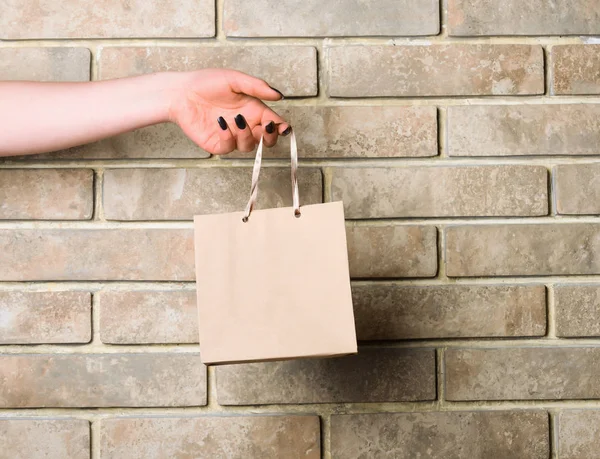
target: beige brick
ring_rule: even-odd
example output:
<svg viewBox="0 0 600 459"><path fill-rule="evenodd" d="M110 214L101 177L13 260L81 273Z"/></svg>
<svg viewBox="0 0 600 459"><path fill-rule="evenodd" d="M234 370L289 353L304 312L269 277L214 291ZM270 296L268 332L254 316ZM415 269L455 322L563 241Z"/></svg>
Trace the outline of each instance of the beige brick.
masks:
<svg viewBox="0 0 600 459"><path fill-rule="evenodd" d="M570 410L560 412L557 417L558 433L558 441L557 448L560 459L574 459L593 458L597 456L600 445L600 411L596 410L588 409L586 410Z"/></svg>
<svg viewBox="0 0 600 459"><path fill-rule="evenodd" d="M547 170L544 166L486 166L468 167L430 167L372 168L361 167L332 169L332 201L343 200L346 218L356 219L373 218L418 217L504 216L531 216L548 215Z"/></svg>
<svg viewBox="0 0 600 459"><path fill-rule="evenodd" d="M393 96L403 97L469 95L511 95L542 94L544 90L544 76L543 53L541 46L515 45L483 45L454 45L366 46L362 45L338 46L328 48L329 73L329 95L335 97L362 97Z"/></svg>
<svg viewBox="0 0 600 459"><path fill-rule="evenodd" d="M107 170L104 175L104 206L106 218L112 220L192 220L194 215L241 211L246 207L250 194L252 179L252 167L237 168L219 168L211 167L199 169L117 169ZM292 206L292 197L290 171L289 167L279 168L270 168L264 167L261 172L257 208L268 208ZM302 205L322 202L322 175L320 169L312 168L299 168L298 179Z"/></svg>
<svg viewBox="0 0 600 459"><path fill-rule="evenodd" d="M355 278L434 277L437 273L437 231L435 227L417 226L400 226L391 224L374 226L348 224L346 229L349 257L350 275Z"/></svg>
<svg viewBox="0 0 600 459"><path fill-rule="evenodd" d="M154 280L195 281L194 265L193 230L165 229L1 229L0 234L0 281L64 280L69 281L92 280Z"/></svg>
<svg viewBox="0 0 600 459"><path fill-rule="evenodd" d="M91 454L90 447L90 428L88 420L74 419L53 419L49 418L23 419L9 418L0 420L0 443L1 449L0 456L4 458L19 459L89 459Z"/></svg>
<svg viewBox="0 0 600 459"><path fill-rule="evenodd" d="M74 0L58 3L51 0L3 0L3 13L0 17L0 39L104 38L123 38L152 37L156 38L211 37L215 35L215 9L214 0L183 0L176 2L166 2L159 0L102 0L95 2L93 9L85 2Z"/></svg>
<svg viewBox="0 0 600 459"><path fill-rule="evenodd" d="M376 349L362 348L357 355L339 358L315 359L281 362L246 364L222 366L217 369L217 380L218 400L221 405L250 405L279 404L377 402L432 400L436 399L435 350L405 349Z"/></svg>
<svg viewBox="0 0 600 459"><path fill-rule="evenodd" d="M371 106L299 106L282 108L274 107L278 113L294 127L298 141L299 157L304 158L389 157L429 157L438 155L437 134L437 115L435 107L425 106L412 107L404 106ZM290 158L289 143L285 138L280 138L276 146L265 150L263 154L265 158ZM235 152L223 158L243 158L254 157L254 153L241 153Z"/></svg>
<svg viewBox="0 0 600 459"><path fill-rule="evenodd" d="M85 48L61 47L28 48L0 48L0 80L62 81L90 81L90 65L91 55L89 49ZM4 19L0 17L0 25Z"/></svg>
<svg viewBox="0 0 600 459"><path fill-rule="evenodd" d="M265 459L320 459L320 425L319 416L204 416L202 417L182 417L178 418L148 417L107 419L101 421L100 440L101 449L99 457L103 459L160 457L165 458L226 459L258 458Z"/></svg>
<svg viewBox="0 0 600 459"><path fill-rule="evenodd" d="M194 291L104 291L95 295L95 301L100 311L100 334L102 342L111 344L178 343L198 343L198 326L196 296Z"/></svg>
<svg viewBox="0 0 600 459"><path fill-rule="evenodd" d="M532 347L528 348L482 349L447 349L445 358L446 392L448 400L535 400L592 399L600 397L600 349L579 347L559 348Z"/></svg>
<svg viewBox="0 0 600 459"><path fill-rule="evenodd" d="M381 1L375 6L360 0L347 0L332 2L324 2L317 0L308 0L291 4L284 2L272 2L268 0L256 0L249 2L242 0L226 0L224 5L224 28L227 35L235 37L310 37L333 36L403 36L436 35L439 31L439 7L438 0L411 0ZM409 11L411 14L402 14Z"/></svg>
<svg viewBox="0 0 600 459"><path fill-rule="evenodd" d="M561 165L554 168L557 210L561 214L568 214L572 215L585 214L600 214L600 164L583 164Z"/></svg>
<svg viewBox="0 0 600 459"><path fill-rule="evenodd" d="M7 219L34 220L42 219L47 220L84 220L91 219L93 212L93 171L84 169L32 169L28 170L10 169L0 170L0 220Z"/></svg>
<svg viewBox="0 0 600 459"><path fill-rule="evenodd" d="M345 415L333 415L331 419L331 443L332 457L339 459L349 459L364 458L374 459L393 458L397 459L420 458L474 459L479 458L547 459L549 455L549 430L548 413L541 411L497 411L478 412L385 413Z"/></svg>
<svg viewBox="0 0 600 459"><path fill-rule="evenodd" d="M443 286L407 286L385 283L354 284L352 288L357 336L358 340L385 340L472 337L498 337L543 336L546 331L546 304L545 289L543 285L501 286L467 285Z"/></svg>
<svg viewBox="0 0 600 459"><path fill-rule="evenodd" d="M556 323L556 335L562 337L577 337L600 336L600 324L597 319L600 313L600 286L592 285L560 285L554 287L554 292Z"/></svg>
<svg viewBox="0 0 600 459"><path fill-rule="evenodd" d="M197 406L206 404L206 368L201 362L198 354L151 353L147 354L90 354L80 355L48 354L32 354L0 355L0 380L4 381L0 388L0 408L73 407L146 407Z"/></svg>
<svg viewBox="0 0 600 459"><path fill-rule="evenodd" d="M87 292L39 292L9 291L0 293L0 344L74 343L88 343L91 339L91 294Z"/></svg>
<svg viewBox="0 0 600 459"><path fill-rule="evenodd" d="M100 48L99 67L99 75L101 79L107 79L163 71L187 71L205 68L232 68L266 80L270 85L281 91L287 96L315 96L317 92L317 69L316 48L309 46L197 46L175 47L156 47L104 47Z"/></svg>
<svg viewBox="0 0 600 459"><path fill-rule="evenodd" d="M477 105L448 107L448 148L450 156L500 156L555 155L597 155L600 141L600 104L538 104L534 105Z"/></svg>
<svg viewBox="0 0 600 459"><path fill-rule="evenodd" d="M522 35L596 35L600 33L600 25L597 20L600 14L600 4L595 0L573 0L566 2L549 2L545 0L530 0L525 2L518 0L448 0L448 30L450 35L457 36Z"/></svg>
<svg viewBox="0 0 600 459"><path fill-rule="evenodd" d="M480 225L451 227L446 230L446 251L447 275L453 277L535 275L571 275L600 274L600 225L583 223L575 224Z"/></svg>
<svg viewBox="0 0 600 459"><path fill-rule="evenodd" d="M566 94L600 94L600 45L561 45L552 47L550 53L550 62L552 79L551 83L552 93L557 95ZM600 26L597 21L593 22L600 31ZM595 7L600 13L600 4Z"/></svg>

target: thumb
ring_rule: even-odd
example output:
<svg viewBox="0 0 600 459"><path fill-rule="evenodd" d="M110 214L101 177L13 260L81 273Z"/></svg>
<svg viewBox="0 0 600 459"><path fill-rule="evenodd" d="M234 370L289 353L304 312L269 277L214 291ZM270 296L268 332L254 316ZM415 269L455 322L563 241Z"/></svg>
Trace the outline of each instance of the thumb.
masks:
<svg viewBox="0 0 600 459"><path fill-rule="evenodd" d="M230 83L232 90L237 93L244 94L263 100L272 101L277 101L284 98L283 94L278 90L269 86L267 82L263 80L241 72L235 72Z"/></svg>

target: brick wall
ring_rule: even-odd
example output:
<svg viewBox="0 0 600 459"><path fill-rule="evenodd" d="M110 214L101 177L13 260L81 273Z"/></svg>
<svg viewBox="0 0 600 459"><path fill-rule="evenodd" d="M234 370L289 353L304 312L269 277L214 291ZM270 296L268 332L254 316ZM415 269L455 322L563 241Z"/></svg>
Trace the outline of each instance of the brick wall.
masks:
<svg viewBox="0 0 600 459"><path fill-rule="evenodd" d="M299 1L183 0L175 2L131 0L71 1L4 0L0 8L0 79L96 80L157 71L229 66L263 77L290 97L275 107L295 125L303 158L300 180L303 203L344 199L360 354L351 358L204 368L197 356L191 216L197 213L241 210L248 195L251 162L247 155L213 158L191 144L173 125L152 127L68 151L0 161L0 458L345 458L597 458L600 432L600 49L600 1L492 0ZM261 195L262 207L290 204L287 145L269 151Z"/></svg>

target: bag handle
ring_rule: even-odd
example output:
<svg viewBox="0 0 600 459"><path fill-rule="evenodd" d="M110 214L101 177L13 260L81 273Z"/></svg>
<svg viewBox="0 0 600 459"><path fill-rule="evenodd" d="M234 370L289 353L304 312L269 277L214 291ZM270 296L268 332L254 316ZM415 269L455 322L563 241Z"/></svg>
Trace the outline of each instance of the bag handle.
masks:
<svg viewBox="0 0 600 459"><path fill-rule="evenodd" d="M292 130L290 137L291 174L292 189L293 197L293 206L294 216L299 217L301 216L299 200L299 193L297 177L298 163L297 143L294 131ZM241 220L247 222L254 207L257 201L258 187L258 183L262 161L263 141L262 135L256 154L253 168L251 192L250 198L246 207L244 216Z"/></svg>

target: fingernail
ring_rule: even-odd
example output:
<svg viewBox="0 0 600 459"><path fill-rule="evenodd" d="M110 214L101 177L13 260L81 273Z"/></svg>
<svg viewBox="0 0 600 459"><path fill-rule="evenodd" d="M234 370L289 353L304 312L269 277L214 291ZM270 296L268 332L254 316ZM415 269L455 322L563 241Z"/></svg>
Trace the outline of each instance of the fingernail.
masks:
<svg viewBox="0 0 600 459"><path fill-rule="evenodd" d="M282 100L286 98L285 97L282 92L277 89L272 87L273 86L269 86L272 90L276 92L280 95Z"/></svg>
<svg viewBox="0 0 600 459"><path fill-rule="evenodd" d="M268 134L272 134L274 132L275 126L274 122L272 121L265 126L265 130Z"/></svg>
<svg viewBox="0 0 600 459"><path fill-rule="evenodd" d="M282 134L284 136L286 136L290 134L292 130L292 127L291 126L287 126L289 127L283 131Z"/></svg>
<svg viewBox="0 0 600 459"><path fill-rule="evenodd" d="M238 114L235 118L235 122L238 128L243 130L244 129L246 128L247 124L245 118L240 114Z"/></svg>
<svg viewBox="0 0 600 459"><path fill-rule="evenodd" d="M217 119L219 125L222 130L227 130L228 128L228 126L224 118L223 117L219 117L218 120Z"/></svg>

